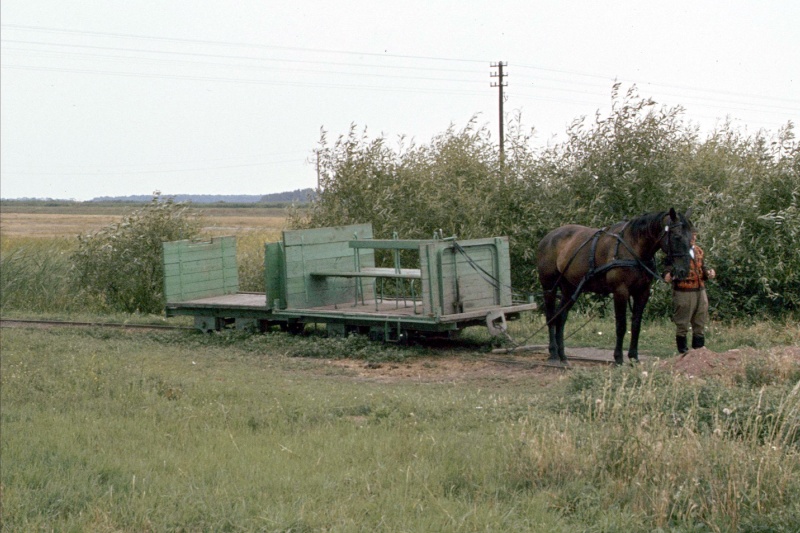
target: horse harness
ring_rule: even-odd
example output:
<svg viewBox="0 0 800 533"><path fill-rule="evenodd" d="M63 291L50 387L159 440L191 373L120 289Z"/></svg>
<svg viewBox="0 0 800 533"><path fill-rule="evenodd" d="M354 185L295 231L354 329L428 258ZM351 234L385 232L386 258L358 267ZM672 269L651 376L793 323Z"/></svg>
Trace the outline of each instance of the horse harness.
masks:
<svg viewBox="0 0 800 533"><path fill-rule="evenodd" d="M581 293L586 282L595 276L615 268L641 268L652 278L660 278L656 272L656 263L654 259L643 261L632 249L622 236L629 223L627 220L618 233L609 232L607 227L598 230L578 248L570 259L553 287L549 292L555 291L564 275L575 258L583 247L591 242L588 270L577 286L571 300L576 301ZM597 245L600 237L605 234L614 237L616 241L613 260L598 267L595 260ZM629 259L618 259L620 244L624 246L633 258ZM677 224L665 226L657 240L660 241L670 230L674 226L684 224L680 222ZM668 259L684 254L676 254L672 252L671 240L668 239Z"/></svg>

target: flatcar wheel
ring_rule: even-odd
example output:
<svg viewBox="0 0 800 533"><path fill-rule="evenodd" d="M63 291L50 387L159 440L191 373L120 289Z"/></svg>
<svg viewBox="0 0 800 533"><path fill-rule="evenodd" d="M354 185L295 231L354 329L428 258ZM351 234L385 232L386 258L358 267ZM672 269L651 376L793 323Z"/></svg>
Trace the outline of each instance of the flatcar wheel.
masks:
<svg viewBox="0 0 800 533"><path fill-rule="evenodd" d="M411 346L414 342L416 337L412 331L407 330L403 330L398 333L396 343L402 346Z"/></svg>
<svg viewBox="0 0 800 533"><path fill-rule="evenodd" d="M305 324L301 322L282 322L280 326L281 331L289 333L293 335L298 335L304 332Z"/></svg>

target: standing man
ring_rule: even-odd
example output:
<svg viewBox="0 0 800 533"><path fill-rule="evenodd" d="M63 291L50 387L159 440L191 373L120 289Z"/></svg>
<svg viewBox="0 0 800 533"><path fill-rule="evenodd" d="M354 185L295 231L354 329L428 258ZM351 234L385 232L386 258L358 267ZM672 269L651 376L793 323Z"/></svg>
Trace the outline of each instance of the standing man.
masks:
<svg viewBox="0 0 800 533"><path fill-rule="evenodd" d="M673 314L672 319L676 326L676 341L678 352L683 355L689 350L687 336L690 326L692 330L692 349L704 348L704 329L707 322L709 305L704 282L715 277L714 269L706 268L704 262L704 252L696 243L697 232L693 232L692 236L690 253L691 257L689 273L685 279L679 280L673 280L670 266L665 267L664 281L672 283L673 291Z"/></svg>

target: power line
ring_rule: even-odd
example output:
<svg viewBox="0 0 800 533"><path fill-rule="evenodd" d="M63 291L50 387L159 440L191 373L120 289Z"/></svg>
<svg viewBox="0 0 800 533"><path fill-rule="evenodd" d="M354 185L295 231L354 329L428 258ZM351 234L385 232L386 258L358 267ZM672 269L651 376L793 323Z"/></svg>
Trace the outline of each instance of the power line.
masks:
<svg viewBox="0 0 800 533"><path fill-rule="evenodd" d="M224 46L293 51L380 57L456 62L473 63L479 63L483 61L468 59L460 59L439 57L368 52L315 48L311 48L271 45L225 41L217 41L194 39L161 37L132 34L63 29L34 26L4 24L0 27L10 29L48 32L78 35L97 36L148 40L189 44L200 44Z"/></svg>
<svg viewBox="0 0 800 533"><path fill-rule="evenodd" d="M57 54L77 59L98 59L114 61L116 65L150 62L220 67L274 72L288 70L293 74L301 73L315 75L402 80L424 82L415 86L385 85L377 83L352 83L332 81L304 81L303 77L294 77L290 80L246 78L234 75L194 74L190 72L137 72L116 68L84 68L59 65L35 65L28 61L1 64L3 69L67 73L79 75L104 75L121 77L182 80L196 82L217 82L242 84L344 89L421 94L445 94L475 97L484 93L476 88L480 79L446 76L406 75L402 72L418 72L473 73L473 70L424 65L424 61L476 64L479 60L313 48L267 45L239 42L172 38L120 33L85 31L22 25L2 24L3 29L92 38L132 39L144 43L165 43L244 48L279 52L278 57L264 57L260 55L206 51L171 50L160 46L154 49L137 46L111 46L91 44L63 43L26 39L2 39L3 43L50 48L44 50L3 47L2 51L44 54ZM520 100L552 101L570 104L597 105L600 98L607 99L610 84L620 80L599 74L514 63L522 71L514 88L513 97ZM798 113L800 101L789 98L778 98L726 90L718 90L682 85L646 82L638 83L625 81L659 94L659 100L664 96L677 97L685 109L692 106L731 111L777 115ZM352 55L385 59L413 59L417 64L340 61L291 57L287 52ZM264 66L263 63L279 63L345 67L345 69L286 69ZM509 98L500 85L499 90L502 123L502 104ZM426 82L458 84L458 87L434 87ZM580 102L565 95L578 94L591 101ZM464 89L465 84L475 84L476 90ZM202 59L215 59L223 62L209 62ZM86 55L71 50L86 50ZM92 51L111 53L106 56Z"/></svg>
<svg viewBox="0 0 800 533"><path fill-rule="evenodd" d="M362 76L380 78L387 78L443 82L480 83L476 80L466 79L400 75L390 74L383 74L372 72L353 72L316 69L300 69L296 68L284 69L264 66L207 62L185 61L177 59L151 58L145 58L115 55L85 54L66 52L54 52L23 49L7 48L7 50L17 50L25 52L66 55L70 56L117 60L121 59L127 62L143 62L182 63L192 65L200 65L242 69L255 69L263 71L268 69L273 72L277 70L289 70L293 73L315 73L351 76ZM292 63L292 60L250 58L240 57L239 59L257 59L261 61L284 62ZM185 55L213 57L227 57L208 54L178 54ZM336 63L310 62L303 63L330 64ZM166 54L171 54L171 52L158 52ZM236 56L227 56L232 59Z"/></svg>
<svg viewBox="0 0 800 533"><path fill-rule="evenodd" d="M163 37L124 33L102 32L25 25L3 24L2 28L17 30L95 37L109 37L121 39L134 39L181 44L205 45L311 53L337 54L400 59L407 59L471 63L478 63L484 61L475 59L381 53L330 49L269 45L241 42ZM71 44L67 43L50 43L27 41L28 44L102 49L157 54L165 54L263 61L304 62L319 64L330 64L363 68L388 68L443 71L442 67L401 66L371 65L337 62L297 60L284 58L278 59L222 54L121 48ZM515 64L521 69L562 74L611 82L616 81L669 88L775 101L798 103L800 100L729 91L647 81L619 80L612 76L566 69L561 69L525 64ZM451 69L452 72L473 72L462 69ZM5 39L4 42L26 42ZM573 80L566 83L580 83Z"/></svg>
<svg viewBox="0 0 800 533"><path fill-rule="evenodd" d="M150 50L142 48L134 48L88 45L68 43L54 43L42 41L33 41L6 39L2 39L2 42L8 43L70 48L91 49L96 50L180 56L195 57L203 57L219 59L231 59L264 62L276 62L298 64L306 64L329 65L363 68L386 68L398 70L411 70L445 72L474 73L474 70L458 69L443 69L439 67L432 67L414 66L369 64L328 61L319 61L278 58L272 58L252 56L223 54L216 54L167 50ZM85 54L85 56L129 58L131 56L106 56L91 54ZM36 50L15 49L7 47L3 50L18 50L36 52ZM62 52L54 51L50 53L69 54L69 52Z"/></svg>

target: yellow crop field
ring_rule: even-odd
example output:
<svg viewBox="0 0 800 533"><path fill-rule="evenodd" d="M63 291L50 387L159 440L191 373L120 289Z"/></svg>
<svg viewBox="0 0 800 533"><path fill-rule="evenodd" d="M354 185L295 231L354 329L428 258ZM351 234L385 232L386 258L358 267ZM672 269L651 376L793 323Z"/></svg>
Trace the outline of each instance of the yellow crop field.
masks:
<svg viewBox="0 0 800 533"><path fill-rule="evenodd" d="M27 237L36 238L70 237L94 232L122 220L124 215L133 211L133 209L99 210L88 211L79 207L68 209L61 207L50 209L25 209L17 208L0 210L0 235L11 239ZM204 216L203 236L257 234L277 238L287 222L284 209L274 208L215 208L207 210L199 210Z"/></svg>

